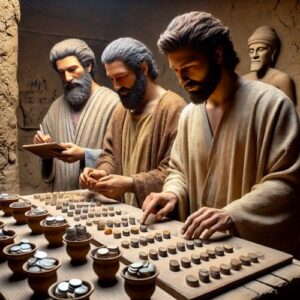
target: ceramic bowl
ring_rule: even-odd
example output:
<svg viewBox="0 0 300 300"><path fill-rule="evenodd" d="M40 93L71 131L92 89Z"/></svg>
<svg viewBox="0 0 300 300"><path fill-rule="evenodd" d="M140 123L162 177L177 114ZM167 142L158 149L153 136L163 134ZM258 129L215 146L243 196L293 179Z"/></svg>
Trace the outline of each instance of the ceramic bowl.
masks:
<svg viewBox="0 0 300 300"><path fill-rule="evenodd" d="M26 274L28 278L28 283L31 289L33 290L34 294L41 298L44 298L48 296L48 290L51 285L57 281L57 271L59 267L60 269L61 263L58 259L57 262L56 266L53 268L49 270L45 270L42 272L30 272L28 269L28 264L26 261L23 265L23 269Z"/></svg>
<svg viewBox="0 0 300 300"><path fill-rule="evenodd" d="M45 213L37 215L32 215L30 210L25 213L26 218L27 216L27 221L28 225L32 232L32 234L41 234L43 233L43 229L41 225L40 224L41 221L47 217L49 213L46 211Z"/></svg>
<svg viewBox="0 0 300 300"><path fill-rule="evenodd" d="M28 252L24 253L10 253L9 251L11 247L15 245L19 245L19 242L18 244L14 244L8 245L3 249L3 252L6 256L8 260L8 265L9 267L16 277L26 277L26 273L23 269L23 264L33 255L37 248L36 244L30 243L32 249Z"/></svg>
<svg viewBox="0 0 300 300"><path fill-rule="evenodd" d="M156 270L155 274L150 277L144 278L137 278L129 276L126 274L128 267L126 267L122 270L121 275L125 280L124 285L124 287L127 294L132 300L146 300L150 299L153 294L155 290L156 284L156 279L159 274L158 270Z"/></svg>
<svg viewBox="0 0 300 300"><path fill-rule="evenodd" d="M99 247L90 251L89 255L93 260L93 269L94 271L97 275L100 281L106 282L113 281L116 279L116 274L119 268L119 262L121 255L122 257L122 252L120 251L118 252L120 253L115 256L111 257L98 258L96 254Z"/></svg>
<svg viewBox="0 0 300 300"><path fill-rule="evenodd" d="M9 236L9 237L4 239L0 239L0 262L2 262L6 260L7 258L5 254L3 252L4 247L6 247L6 246L14 243L14 238L16 237L16 233L12 230L5 230L8 232Z"/></svg>
<svg viewBox="0 0 300 300"><path fill-rule="evenodd" d="M89 282L90 281L86 281L82 280L83 284L87 286L89 290L88 293L82 296L73 298L71 299L78 300L89 300L89 296L93 293L94 289L95 289L93 283ZM57 282L51 285L48 290L48 294L51 298L52 299L56 300L67 299L65 298L60 297L56 295L55 294L55 290L58 285L64 281L59 281L61 282Z"/></svg>
<svg viewBox="0 0 300 300"><path fill-rule="evenodd" d="M62 246L63 244L63 236L66 232L68 225L66 222L62 224L58 225L48 225L45 223L45 219L40 222L40 226L42 227L44 234L45 237L49 244L49 247L53 248Z"/></svg>
<svg viewBox="0 0 300 300"><path fill-rule="evenodd" d="M65 239L66 235L63 236L63 239L66 244L66 251L68 255L69 255L71 259L71 263L77 265L83 264L87 261L86 257L90 249L90 242L92 238L91 234L87 233L88 237L87 239L81 240L69 240Z"/></svg>
<svg viewBox="0 0 300 300"><path fill-rule="evenodd" d="M18 201L19 197L19 195L15 194L0 194L0 209L2 209L4 213L4 216L12 216L12 209L10 206L11 203L16 202Z"/></svg>
<svg viewBox="0 0 300 300"><path fill-rule="evenodd" d="M12 214L15 220L16 220L16 224L26 224L27 222L27 216L25 216L25 212L29 211L30 210L32 205L28 203L23 202L24 204L24 206L16 206L16 203L19 203L17 202L15 202L10 204L10 208L12 209Z"/></svg>

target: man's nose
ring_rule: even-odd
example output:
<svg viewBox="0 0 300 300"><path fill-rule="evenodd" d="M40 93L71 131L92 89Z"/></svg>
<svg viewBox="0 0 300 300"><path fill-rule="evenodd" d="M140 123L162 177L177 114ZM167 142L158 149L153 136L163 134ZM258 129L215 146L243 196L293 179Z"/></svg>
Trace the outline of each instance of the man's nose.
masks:
<svg viewBox="0 0 300 300"><path fill-rule="evenodd" d="M64 80L67 82L71 82L73 80L73 76L72 73L68 72L69 71L65 71L64 74Z"/></svg>
<svg viewBox="0 0 300 300"><path fill-rule="evenodd" d="M116 92L118 92L122 87L118 82L117 80L113 80L113 87Z"/></svg>

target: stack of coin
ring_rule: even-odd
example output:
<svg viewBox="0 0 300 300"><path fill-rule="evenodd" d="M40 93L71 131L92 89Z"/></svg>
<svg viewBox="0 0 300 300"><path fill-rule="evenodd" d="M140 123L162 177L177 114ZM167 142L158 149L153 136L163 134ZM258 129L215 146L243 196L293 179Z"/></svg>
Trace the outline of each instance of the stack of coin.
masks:
<svg viewBox="0 0 300 300"><path fill-rule="evenodd" d="M47 225L55 226L59 226L65 223L65 218L62 216L49 216L44 220L44 224Z"/></svg>
<svg viewBox="0 0 300 300"><path fill-rule="evenodd" d="M120 251L118 246L116 245L110 245L106 247L100 247L96 252L96 257L99 258L115 257L115 256L119 255Z"/></svg>
<svg viewBox="0 0 300 300"><path fill-rule="evenodd" d="M88 286L83 283L82 280L78 279L71 279L68 281L60 282L56 287L54 293L57 297L62 298L75 299L79 297L83 296L89 292L89 290Z"/></svg>
<svg viewBox="0 0 300 300"><path fill-rule="evenodd" d="M86 226L79 224L78 224L73 227L71 227L67 228L66 233L66 240L68 240L72 241L77 240L79 241L87 239L89 236L89 234L86 229Z"/></svg>
<svg viewBox="0 0 300 300"><path fill-rule="evenodd" d="M31 210L29 213L30 215L35 216L43 215L43 214L47 213L47 209L46 211L45 209L41 207L37 207L32 209Z"/></svg>
<svg viewBox="0 0 300 300"><path fill-rule="evenodd" d="M0 229L0 240L4 240L10 238L11 236L9 232L9 231L2 229Z"/></svg>
<svg viewBox="0 0 300 300"><path fill-rule="evenodd" d="M13 202L10 206L13 208L21 208L30 206L32 204L29 202Z"/></svg>
<svg viewBox="0 0 300 300"><path fill-rule="evenodd" d="M36 273L37 272L42 272L50 270L56 267L57 263L58 263L56 259L48 257L46 252L42 251L36 251L36 252L33 257L29 258L27 262L28 266L28 271Z"/></svg>
<svg viewBox="0 0 300 300"><path fill-rule="evenodd" d="M14 254L21 254L30 252L32 249L32 247L28 240L24 239L20 241L20 243L12 245L9 249L9 253Z"/></svg>
<svg viewBox="0 0 300 300"><path fill-rule="evenodd" d="M156 268L154 264L148 261L139 261L132 263L128 268L126 273L124 274L127 276L139 278L145 278L150 277L154 275L156 271Z"/></svg>

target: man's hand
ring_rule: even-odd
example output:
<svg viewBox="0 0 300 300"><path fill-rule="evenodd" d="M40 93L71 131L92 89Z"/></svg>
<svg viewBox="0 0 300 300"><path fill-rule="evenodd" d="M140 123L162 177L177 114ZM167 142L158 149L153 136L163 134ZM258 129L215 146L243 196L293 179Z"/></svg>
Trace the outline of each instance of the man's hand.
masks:
<svg viewBox="0 0 300 300"><path fill-rule="evenodd" d="M82 148L72 143L61 143L61 145L68 149L61 152L55 151L51 151L51 154L58 159L68 163L73 163L84 158L84 148Z"/></svg>
<svg viewBox="0 0 300 300"><path fill-rule="evenodd" d="M41 131L37 131L36 135L34 136L33 143L35 144L48 143L52 142L52 139L50 135L43 135Z"/></svg>
<svg viewBox="0 0 300 300"><path fill-rule="evenodd" d="M225 210L213 208L206 207L202 207L197 211L189 216L186 221L182 228L182 232L185 236L186 239L199 238L205 229L206 231L204 235L203 234L203 239L209 239L210 236L217 231L222 231L230 229L233 225L233 221Z"/></svg>
<svg viewBox="0 0 300 300"><path fill-rule="evenodd" d="M82 173L81 174L79 180L80 178L80 183L81 187L91 189L93 189L95 184L97 183L100 178L107 176L107 173L103 170L99 170L91 168L86 167Z"/></svg>
<svg viewBox="0 0 300 300"><path fill-rule="evenodd" d="M174 193L170 192L165 192L167 193L150 193L146 198L143 204L142 208L144 212L144 213L141 220L142 225L145 222L150 213L155 214L156 216L156 220L158 221L165 217L169 212L173 211L177 202L177 197Z"/></svg>
<svg viewBox="0 0 300 300"><path fill-rule="evenodd" d="M109 198L116 199L120 198L124 193L129 192L133 192L133 180L132 178L128 176L114 175L109 175L99 179L97 183L94 185L93 190Z"/></svg>

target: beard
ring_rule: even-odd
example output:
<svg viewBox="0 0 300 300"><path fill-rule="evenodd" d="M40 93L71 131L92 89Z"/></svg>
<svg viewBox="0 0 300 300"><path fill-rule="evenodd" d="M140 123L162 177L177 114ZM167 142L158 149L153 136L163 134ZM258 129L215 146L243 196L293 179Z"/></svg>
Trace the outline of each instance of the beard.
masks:
<svg viewBox="0 0 300 300"><path fill-rule="evenodd" d="M81 78L79 79L75 79L71 82L65 82L63 85L65 98L73 109L78 111L79 110L83 107L89 98L91 93L92 82L92 78L90 73L86 71L85 71Z"/></svg>
<svg viewBox="0 0 300 300"><path fill-rule="evenodd" d="M137 72L136 75L136 79L134 84L131 88L127 88L123 87L118 91L118 94L122 103L125 108L131 110L135 110L139 108L142 103L143 103L147 85L147 80L145 75L141 72Z"/></svg>
<svg viewBox="0 0 300 300"><path fill-rule="evenodd" d="M209 62L209 67L208 72L205 77L201 82L197 81L191 79L184 83L184 88L186 89L190 96L191 101L195 104L200 104L205 102L214 91L216 88L221 79L222 71L221 65L218 64L213 61ZM194 91L189 91L192 87Z"/></svg>

